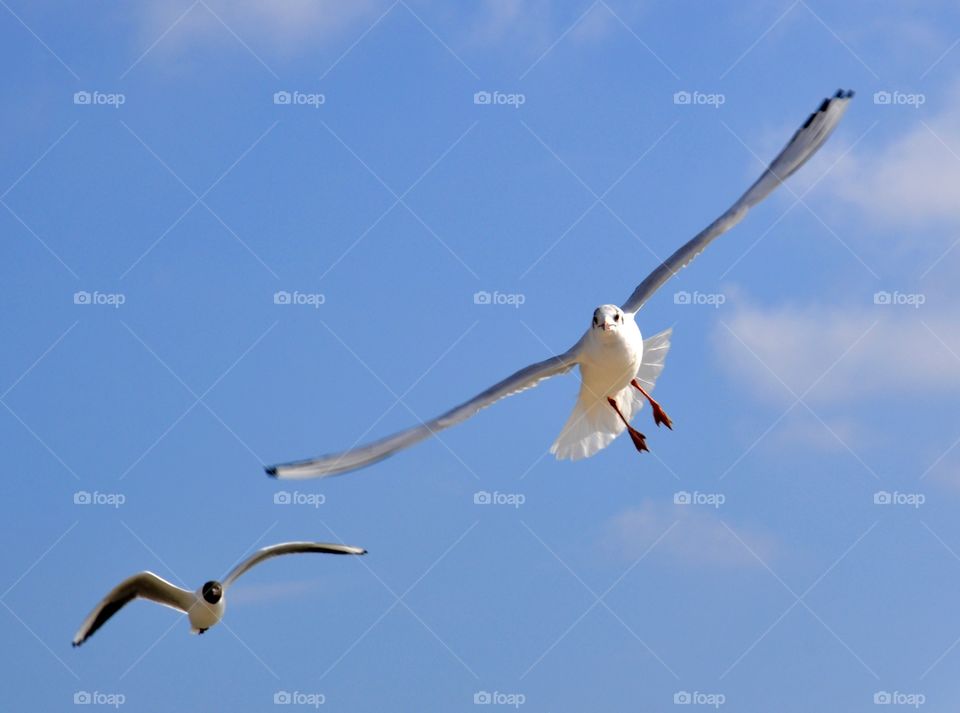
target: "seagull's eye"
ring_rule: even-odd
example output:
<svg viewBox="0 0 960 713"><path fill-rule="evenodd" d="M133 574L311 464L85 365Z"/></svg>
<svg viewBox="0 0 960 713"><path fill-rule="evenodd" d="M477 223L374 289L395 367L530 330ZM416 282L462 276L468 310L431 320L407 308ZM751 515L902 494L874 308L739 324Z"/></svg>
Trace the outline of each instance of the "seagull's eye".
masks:
<svg viewBox="0 0 960 713"><path fill-rule="evenodd" d="M620 316L618 312L614 317L615 321L619 321L620 320Z"/></svg>

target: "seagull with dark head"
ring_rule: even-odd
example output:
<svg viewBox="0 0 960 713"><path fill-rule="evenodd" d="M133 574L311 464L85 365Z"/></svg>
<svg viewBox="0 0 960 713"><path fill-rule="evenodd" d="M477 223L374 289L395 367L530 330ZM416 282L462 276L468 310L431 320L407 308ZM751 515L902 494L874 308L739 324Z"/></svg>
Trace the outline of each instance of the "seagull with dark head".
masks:
<svg viewBox="0 0 960 713"><path fill-rule="evenodd" d="M462 422L498 400L537 385L541 380L580 368L581 387L574 409L550 450L559 459L576 460L594 455L626 430L638 452L648 450L645 436L630 425L632 417L649 402L655 423L672 429L672 421L650 394L663 367L671 336L669 329L644 340L635 318L638 312L660 287L706 248L713 241L739 223L753 206L757 205L817 152L840 122L854 92L839 90L810 115L759 178L730 208L658 266L634 291L622 306L607 304L594 309L591 326L575 345L563 354L532 364L436 418L368 444L339 453L266 467L267 474L281 478L306 478L336 475L371 465L438 432Z"/></svg>
<svg viewBox="0 0 960 713"><path fill-rule="evenodd" d="M288 542L262 548L232 569L223 581L209 580L194 592L181 588L148 571L141 572L126 579L109 592L87 617L73 639L73 646L80 646L108 620L129 602L141 598L187 613L191 628L191 633L202 634L222 619L226 606L225 593L235 580L255 565L267 559L281 555L300 553L315 553L361 555L366 553L365 549L351 546L314 542Z"/></svg>

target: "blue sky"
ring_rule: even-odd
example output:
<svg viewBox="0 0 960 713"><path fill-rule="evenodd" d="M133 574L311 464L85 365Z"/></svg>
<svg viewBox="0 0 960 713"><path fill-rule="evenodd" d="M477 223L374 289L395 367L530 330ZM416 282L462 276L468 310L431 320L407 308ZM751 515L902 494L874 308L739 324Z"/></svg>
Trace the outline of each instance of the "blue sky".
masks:
<svg viewBox="0 0 960 713"><path fill-rule="evenodd" d="M326 711L477 710L475 700L528 711L677 710L675 700L732 711L875 710L875 697L932 711L956 710L960 661L957 378L960 371L957 270L960 265L960 16L952 3L694 2L360 2L30 3L8 0L0 10L5 75L0 198L3 237L0 375L0 434L8 466L0 503L8 545L0 555L5 709L74 710L75 695L126 711L273 710L275 695ZM835 137L799 174L651 300L637 319L646 335L674 326L674 343L656 394L676 423L672 433L639 416L653 453L639 456L625 438L583 463L556 463L546 452L575 401L576 376L551 380L434 439L361 472L330 480L280 483L265 478L260 465L340 449L433 416L521 366L567 348L586 327L596 304L622 301L642 277L734 200L822 98L841 86L859 92ZM196 639L176 613L138 601L78 650L68 644L89 609L120 579L145 568L194 589L258 546L290 539L338 540L370 549L365 559L293 557L258 567L231 589L225 623ZM478 290L509 296L521 306L474 304ZM502 504L474 504L476 492L497 493ZM300 304L275 304L276 292L297 293ZM497 103L475 104L475 92L497 93ZM301 504L275 504L281 490Z"/></svg>

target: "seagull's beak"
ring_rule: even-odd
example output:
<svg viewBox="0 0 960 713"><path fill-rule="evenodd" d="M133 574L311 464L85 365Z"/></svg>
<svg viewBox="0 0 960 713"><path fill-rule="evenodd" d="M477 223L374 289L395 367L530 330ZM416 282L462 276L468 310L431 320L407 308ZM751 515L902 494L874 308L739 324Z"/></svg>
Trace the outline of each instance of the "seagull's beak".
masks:
<svg viewBox="0 0 960 713"><path fill-rule="evenodd" d="M603 331L609 331L615 327L614 321L607 319L606 318L601 326Z"/></svg>

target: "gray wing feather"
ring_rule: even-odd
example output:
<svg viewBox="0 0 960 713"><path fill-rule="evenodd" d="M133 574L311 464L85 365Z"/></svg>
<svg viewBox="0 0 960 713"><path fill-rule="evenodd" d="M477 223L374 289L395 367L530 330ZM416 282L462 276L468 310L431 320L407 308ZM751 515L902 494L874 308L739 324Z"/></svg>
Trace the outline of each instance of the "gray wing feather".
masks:
<svg viewBox="0 0 960 713"><path fill-rule="evenodd" d="M193 602L193 594L187 590L178 587L149 571L145 571L132 576L117 585L94 609L83 623L73 639L73 646L79 646L126 604L138 598L146 599L187 613Z"/></svg>
<svg viewBox="0 0 960 713"><path fill-rule="evenodd" d="M508 396L530 388L547 378L570 371L576 363L576 353L580 343L564 354L531 365L516 372L468 401L461 404L434 419L362 446L341 452L265 468L268 474L275 477L296 479L328 476L350 471L373 464L436 433L466 420L482 409Z"/></svg>
<svg viewBox="0 0 960 713"><path fill-rule="evenodd" d="M755 183L728 210L705 229L675 252L649 275L634 291L621 308L626 312L635 313L670 278L687 265L715 239L740 222L745 216L750 208L759 203L814 155L827 139L841 120L854 93L850 91L839 90L832 98L825 99L818 109L811 115Z"/></svg>
<svg viewBox="0 0 960 713"><path fill-rule="evenodd" d="M361 555L366 554L366 550L362 548L339 544L312 542L287 542L266 547L259 550L232 569L223 582L224 590L228 587L239 577L254 566L270 558L286 554L307 553L316 553L350 555Z"/></svg>

